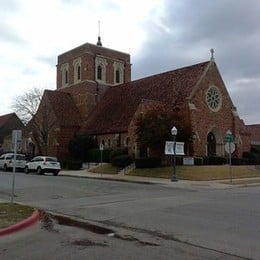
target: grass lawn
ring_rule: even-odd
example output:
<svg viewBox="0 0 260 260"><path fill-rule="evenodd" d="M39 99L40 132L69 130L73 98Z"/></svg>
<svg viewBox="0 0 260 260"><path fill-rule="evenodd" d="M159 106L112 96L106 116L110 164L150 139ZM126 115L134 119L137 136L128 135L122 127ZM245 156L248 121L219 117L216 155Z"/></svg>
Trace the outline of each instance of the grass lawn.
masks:
<svg viewBox="0 0 260 260"><path fill-rule="evenodd" d="M16 204L14 202L13 204L9 203L0 203L0 228L4 228L12 225L32 215L34 209L28 206Z"/></svg>
<svg viewBox="0 0 260 260"><path fill-rule="evenodd" d="M105 163L89 170L90 172L104 174L117 174L118 172L118 168L113 166L111 165L113 164Z"/></svg>
<svg viewBox="0 0 260 260"><path fill-rule="evenodd" d="M177 176L179 179L200 181L207 180L221 180L230 178L230 168L227 164L222 166L177 166L176 169ZM149 177L160 178L165 178L169 179L171 176L173 171L172 167L162 167L160 168L136 169L132 170L129 175ZM243 178L260 177L260 170L253 166L231 166L232 174L232 178L236 179L239 178ZM104 164L95 168L91 169L91 172L97 173L108 174L117 174L118 169L110 164Z"/></svg>

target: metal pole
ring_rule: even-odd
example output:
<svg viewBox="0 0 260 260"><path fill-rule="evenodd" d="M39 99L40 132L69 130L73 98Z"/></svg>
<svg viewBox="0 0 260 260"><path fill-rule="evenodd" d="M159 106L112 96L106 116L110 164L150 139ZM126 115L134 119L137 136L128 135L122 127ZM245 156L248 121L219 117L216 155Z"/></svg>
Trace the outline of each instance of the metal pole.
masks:
<svg viewBox="0 0 260 260"><path fill-rule="evenodd" d="M13 166L13 171L12 186L11 201L12 205L13 203L14 196L15 180L16 164L16 159L17 143L17 133L15 133L14 144L14 151Z"/></svg>
<svg viewBox="0 0 260 260"><path fill-rule="evenodd" d="M103 150L99 151L101 152L101 166L103 162Z"/></svg>
<svg viewBox="0 0 260 260"><path fill-rule="evenodd" d="M229 140L229 165L230 179L231 184L232 182L232 168L231 153L231 143Z"/></svg>
<svg viewBox="0 0 260 260"><path fill-rule="evenodd" d="M173 172L171 181L174 182L178 181L176 174L176 135L173 135Z"/></svg>

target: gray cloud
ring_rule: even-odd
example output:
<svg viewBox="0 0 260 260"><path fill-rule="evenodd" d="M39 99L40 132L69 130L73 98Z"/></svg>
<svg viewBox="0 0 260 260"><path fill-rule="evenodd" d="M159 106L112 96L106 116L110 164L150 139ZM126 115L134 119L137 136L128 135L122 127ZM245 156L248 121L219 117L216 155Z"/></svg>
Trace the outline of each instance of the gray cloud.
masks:
<svg viewBox="0 0 260 260"><path fill-rule="evenodd" d="M46 56L39 56L35 59L42 63L46 64L51 67L54 68L56 65L56 59L55 55L57 54L52 54L54 55Z"/></svg>
<svg viewBox="0 0 260 260"><path fill-rule="evenodd" d="M2 15L6 15L9 11L13 12L17 12L16 11L20 10L20 1L18 0L10 0L6 1L1 1L1 6L0 13L2 18Z"/></svg>
<svg viewBox="0 0 260 260"><path fill-rule="evenodd" d="M0 41L15 44L23 44L27 43L25 41L8 22L8 20L12 20L12 16L16 16L15 15L20 9L20 2L17 0L10 0L8 1L1 1L0 15L1 19L0 28Z"/></svg>
<svg viewBox="0 0 260 260"><path fill-rule="evenodd" d="M260 85L260 81L253 80L249 83L243 85L243 80L239 85L234 83L241 79L255 79L259 77L260 60L258 56L260 52L260 31L259 20L260 2L256 1L230 0L206 1L208 0L183 0L176 3L177 1L165 0L164 12L161 18L161 25L150 19L144 26L147 33L147 38L138 57L133 57L133 77L138 78L144 75L154 74L210 59L210 48L215 48L215 59L228 89L231 90L231 96L238 109L245 117L245 122L253 122L252 119L256 120L260 123L256 113L252 113L252 111L260 111L258 98L260 95L260 89L251 83ZM248 105L249 99L245 98L248 94L249 89L251 89L250 100L250 106Z"/></svg>
<svg viewBox="0 0 260 260"><path fill-rule="evenodd" d="M0 40L1 42L5 42L15 44L26 44L26 42L12 27L3 21L2 21L0 25Z"/></svg>

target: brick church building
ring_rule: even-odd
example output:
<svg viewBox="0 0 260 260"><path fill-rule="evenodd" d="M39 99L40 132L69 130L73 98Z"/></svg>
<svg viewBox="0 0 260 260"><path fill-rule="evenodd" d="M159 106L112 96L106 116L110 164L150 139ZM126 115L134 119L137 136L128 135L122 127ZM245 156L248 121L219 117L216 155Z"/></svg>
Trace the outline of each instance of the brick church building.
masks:
<svg viewBox="0 0 260 260"><path fill-rule="evenodd" d="M77 133L93 135L98 143L102 143L108 148L127 147L130 155L138 157L138 146L135 133L136 128L135 123L138 117L150 110L159 109L166 111L178 111L188 123L192 137L192 156L198 156L213 155L224 156L225 135L229 129L235 137L236 150L235 155L241 157L243 152L249 152L252 145L260 145L260 125L245 125L243 121L239 116L226 88L213 57L213 49L209 61L204 62L167 72L132 81L131 76L131 66L129 54L103 47L99 37L98 44L87 43L73 49L58 56L57 71L57 85L55 91L45 90L41 103L36 114L27 127L27 149L31 149L32 145L35 153L46 153L61 158L68 157L68 142ZM37 128L32 126L37 124Z"/></svg>

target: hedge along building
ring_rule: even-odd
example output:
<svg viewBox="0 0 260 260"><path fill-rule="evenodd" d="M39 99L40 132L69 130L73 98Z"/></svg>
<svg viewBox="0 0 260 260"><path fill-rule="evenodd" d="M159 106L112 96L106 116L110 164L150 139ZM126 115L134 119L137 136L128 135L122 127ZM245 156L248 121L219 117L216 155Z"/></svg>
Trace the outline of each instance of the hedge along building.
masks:
<svg viewBox="0 0 260 260"><path fill-rule="evenodd" d="M103 47L99 38L97 45L87 43L58 56L57 73L57 91L45 91L44 95L36 115L33 120L43 121L47 106L52 116L54 125L48 133L48 138L45 152L60 157L65 157L68 153L68 143L75 133L89 134L95 136L98 143L102 143L108 148L127 147L130 155L138 156L138 146L135 133L136 127L135 122L138 117L153 109L168 111L173 111L181 115L185 123L189 127L192 134L192 155L197 156L213 155L224 156L224 138L228 129L235 135L236 151L236 156L241 156L243 152L250 151L251 143L258 143L260 139L260 130L258 125L246 126L239 116L226 88L213 57L213 49L209 61L140 79L131 82L131 72L130 55ZM33 142L40 145L39 129L29 132L33 137Z"/></svg>

